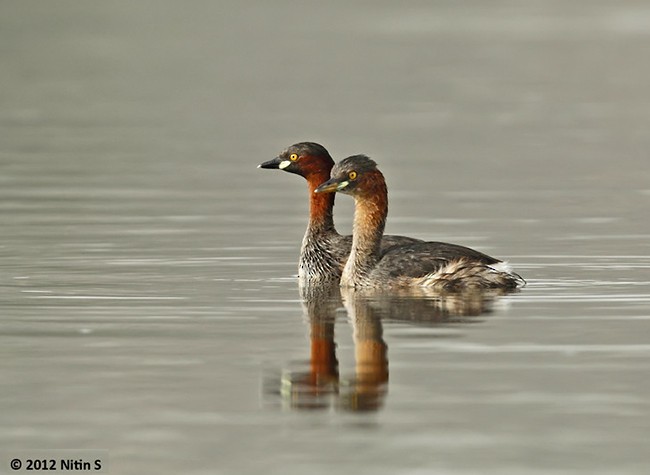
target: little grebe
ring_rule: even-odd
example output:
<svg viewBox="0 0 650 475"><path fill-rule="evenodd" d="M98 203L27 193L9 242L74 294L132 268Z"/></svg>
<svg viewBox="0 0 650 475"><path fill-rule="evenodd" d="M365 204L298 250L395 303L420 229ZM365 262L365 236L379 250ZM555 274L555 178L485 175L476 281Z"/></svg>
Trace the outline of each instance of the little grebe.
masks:
<svg viewBox="0 0 650 475"><path fill-rule="evenodd" d="M317 194L313 193L317 186L330 178L330 172L335 163L324 146L311 142L303 142L292 145L274 159L260 164L257 168L279 169L302 176L307 180L310 200L309 223L302 242L299 266L299 281L304 285L338 282L350 252L353 236L342 236L336 231L333 220L334 194ZM381 250L389 247L422 241L414 238L386 235L378 245Z"/></svg>
<svg viewBox="0 0 650 475"><path fill-rule="evenodd" d="M382 174L376 167L376 163L365 155L355 155L342 160L332 169L332 178L314 190L316 194L340 192L352 195L355 200L355 211L353 229L353 241L350 256L341 275L341 285L345 287L384 287L423 286L450 291L457 291L465 289L514 289L523 284L524 280L516 274L509 271L507 264L475 250L459 245L437 242L421 242L395 246L382 250L379 244L385 226L388 204L386 183Z"/></svg>

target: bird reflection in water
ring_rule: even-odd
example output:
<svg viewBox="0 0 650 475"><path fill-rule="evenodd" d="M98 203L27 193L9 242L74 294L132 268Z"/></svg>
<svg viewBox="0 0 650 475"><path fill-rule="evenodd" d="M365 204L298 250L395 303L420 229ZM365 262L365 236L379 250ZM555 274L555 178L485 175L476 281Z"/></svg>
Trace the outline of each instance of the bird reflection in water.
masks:
<svg viewBox="0 0 650 475"><path fill-rule="evenodd" d="M340 383L334 330L338 309L342 306L340 293L338 285L321 287L301 288L301 296L303 312L310 328L310 351L309 370L296 371L286 368L282 371L280 391L283 402L293 408L308 409L323 409L331 406L336 399L339 392ZM275 378L270 381L272 387L278 383Z"/></svg>
<svg viewBox="0 0 650 475"><path fill-rule="evenodd" d="M489 313L499 293L495 292L478 292L445 294L422 288L393 289L389 292L370 289L364 290L332 287L301 288L303 310L310 327L310 359L308 368L294 369L285 368L280 377L267 378L266 392L274 397L279 394L284 405L293 409L335 409L347 411L376 411L382 407L387 393L389 376L388 347L383 337L383 322L431 326L475 323L480 321L476 317ZM339 311L344 306L353 330L355 370L351 378L340 378L338 361L336 356L335 325Z"/></svg>

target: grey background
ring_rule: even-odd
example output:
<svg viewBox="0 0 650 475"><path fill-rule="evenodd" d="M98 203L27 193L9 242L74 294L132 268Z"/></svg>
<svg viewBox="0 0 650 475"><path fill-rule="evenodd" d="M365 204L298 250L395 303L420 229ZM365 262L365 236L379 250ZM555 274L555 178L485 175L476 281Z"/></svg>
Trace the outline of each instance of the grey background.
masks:
<svg viewBox="0 0 650 475"><path fill-rule="evenodd" d="M644 1L425 2L146 2L3 2L0 8L0 342L0 445L7 449L108 449L111 473L437 473L486 474L647 473L648 463L650 342L648 304L650 167L649 162L650 7ZM298 250L306 221L307 199L304 182L294 176L255 168L291 143L307 140L323 143L337 160L354 153L371 154L387 177L391 202L387 232L468 245L508 260L530 283L521 293L498 299L490 313L462 322L436 325L386 321L383 326L390 367L389 391L379 412L351 413L332 405L321 411L295 410L285 398L264 388L290 368L307 368L309 326L300 301L295 277ZM351 326L344 311L337 312L336 336L342 381L352 377L354 353ZM335 218L342 232L350 232L351 199L338 197Z"/></svg>

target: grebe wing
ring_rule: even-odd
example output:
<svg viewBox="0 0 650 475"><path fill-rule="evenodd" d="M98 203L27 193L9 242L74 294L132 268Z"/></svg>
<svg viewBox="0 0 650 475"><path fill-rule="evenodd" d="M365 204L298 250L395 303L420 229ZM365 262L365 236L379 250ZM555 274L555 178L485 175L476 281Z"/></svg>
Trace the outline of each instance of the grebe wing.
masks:
<svg viewBox="0 0 650 475"><path fill-rule="evenodd" d="M425 243L422 240L405 236L393 235L383 235L380 246L380 253L384 253L389 249L398 246L403 246L421 243ZM352 243L352 235L339 235L337 238L337 245L346 249L346 259L349 254Z"/></svg>
<svg viewBox="0 0 650 475"><path fill-rule="evenodd" d="M383 235L381 242L380 252L386 252L389 248L397 246L404 246L419 243L425 242L419 239L404 236L394 235Z"/></svg>
<svg viewBox="0 0 650 475"><path fill-rule="evenodd" d="M352 243L352 235L341 235L337 234L329 239L333 241L330 245L326 245L327 248L332 250L335 255L337 260L341 263L341 270L349 256ZM382 238L380 248L380 253L383 253L390 249L397 247L402 247L411 245L424 243L424 241L414 238L404 236L392 235L384 235ZM324 251L322 248L320 252Z"/></svg>
<svg viewBox="0 0 650 475"><path fill-rule="evenodd" d="M463 246L440 242L422 242L401 246L396 246L388 249L382 254L375 270L392 277L421 277L437 271L453 262L462 260L487 265L499 263L500 261L473 249Z"/></svg>

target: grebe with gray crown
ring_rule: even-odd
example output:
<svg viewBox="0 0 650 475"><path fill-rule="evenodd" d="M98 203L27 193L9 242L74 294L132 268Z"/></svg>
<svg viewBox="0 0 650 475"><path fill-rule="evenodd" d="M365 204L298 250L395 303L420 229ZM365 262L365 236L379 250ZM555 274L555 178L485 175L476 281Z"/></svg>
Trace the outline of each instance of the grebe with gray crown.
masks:
<svg viewBox="0 0 650 475"><path fill-rule="evenodd" d="M312 142L301 142L290 146L275 158L260 164L257 168L278 169L301 176L307 180L310 205L308 226L302 242L299 264L299 280L302 285L318 285L338 282L350 252L353 236L340 235L335 228L333 218L334 194L319 194L313 193L318 185L329 179L334 162L328 151L322 145ZM379 249L383 250L398 245L421 242L421 240L403 236L395 236L385 235L378 243Z"/></svg>
<svg viewBox="0 0 650 475"><path fill-rule="evenodd" d="M461 291L469 289L494 289L513 290L526 283L521 277L510 270L506 263L475 250L460 245L438 242L420 242L394 246L383 250L380 244L386 221L388 202L386 182L375 162L365 155L356 155L344 159L333 167L330 180L323 183L314 190L316 195L340 192L353 196L355 203L352 246L349 258L343 270L340 283L345 288L422 286L445 291Z"/></svg>

